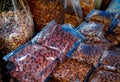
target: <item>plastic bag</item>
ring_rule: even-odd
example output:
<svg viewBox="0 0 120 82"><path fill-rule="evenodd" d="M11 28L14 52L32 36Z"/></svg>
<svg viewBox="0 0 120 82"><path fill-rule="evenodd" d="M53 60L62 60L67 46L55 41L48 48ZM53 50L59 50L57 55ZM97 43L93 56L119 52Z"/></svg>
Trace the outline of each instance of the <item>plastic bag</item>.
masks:
<svg viewBox="0 0 120 82"><path fill-rule="evenodd" d="M49 23L48 26L45 27L41 32L36 35L36 37L31 41L37 43L44 46L54 49L58 51L62 54L60 58L60 59L64 59L64 56L65 58L67 54L72 48L77 46L77 44L78 44L84 39L82 39L83 37L81 34L76 31L71 27L69 26L71 25L59 25L57 24L53 21ZM82 38L80 38L81 36Z"/></svg>
<svg viewBox="0 0 120 82"><path fill-rule="evenodd" d="M111 25L114 19L116 19L116 15L118 14L105 12L104 11L96 10L95 9L93 10L89 13L85 19L87 20L85 21L96 22L97 22L105 25L104 30L106 33L109 29L109 28Z"/></svg>
<svg viewBox="0 0 120 82"><path fill-rule="evenodd" d="M5 43L0 45L3 45L1 46L0 46L0 50L1 54L3 54L4 55L17 48L21 45L22 45L28 41L33 35L33 21L30 13L29 8L26 1L24 0L1 0L0 3L1 4L0 9L0 22L1 20L0 25L0 37L2 40L0 41L1 44L1 42L2 41L2 43Z"/></svg>
<svg viewBox="0 0 120 82"><path fill-rule="evenodd" d="M104 50L102 50L104 49L98 46L94 46L96 47L88 45L83 43L81 43L76 50L72 53L67 56L69 57L80 62L81 63L88 64L92 66L92 65L96 66L97 65L102 54Z"/></svg>
<svg viewBox="0 0 120 82"><path fill-rule="evenodd" d="M100 60L101 64L100 68L106 70L108 70L118 72L120 73L120 52L108 51L104 51L104 52Z"/></svg>
<svg viewBox="0 0 120 82"><path fill-rule="evenodd" d="M88 72L91 68L89 65L81 64L78 62L70 59L66 59L66 61L65 62L61 64L57 67L56 68L53 72L52 75L55 79L60 80L57 82L83 82L83 81L86 76Z"/></svg>
<svg viewBox="0 0 120 82"><path fill-rule="evenodd" d="M31 14L32 12L33 18L36 26L35 30L37 34L41 29L42 31L42 27L43 29L47 24L48 23L54 19L56 22L60 24L61 23L63 23L63 17L64 13L63 15L64 6L63 8L64 4L63 0L27 0L30 6Z"/></svg>
<svg viewBox="0 0 120 82"><path fill-rule="evenodd" d="M94 46L98 45L103 47L104 48L109 48L110 44L108 40L106 38L105 40L103 29L104 29L104 25L102 24L97 23L93 22L90 22L86 23L88 22L83 22L81 25L76 28L76 30L77 30L84 35L86 39L85 38L84 43L90 45Z"/></svg>
<svg viewBox="0 0 120 82"><path fill-rule="evenodd" d="M95 8L95 1L93 0L78 0L80 1L81 9L82 7L83 17L86 17L91 10Z"/></svg>
<svg viewBox="0 0 120 82"><path fill-rule="evenodd" d="M64 23L70 23L76 27L77 26L81 23L83 18L82 13L82 12L79 0L64 0Z"/></svg>
<svg viewBox="0 0 120 82"><path fill-rule="evenodd" d="M120 0L112 0L110 3L110 4L106 10L106 12L115 13L120 13Z"/></svg>
<svg viewBox="0 0 120 82"><path fill-rule="evenodd" d="M31 42L28 42L28 43L20 47L14 51L10 53L3 58L4 60L10 62L7 66L8 70L9 70L12 77L14 77L23 82L27 82L32 81L36 82L40 80L43 80L40 82L44 82L45 78L47 78L47 77L51 72L53 68L57 65L56 63L56 59L59 57L60 53L58 51L48 48L42 46ZM46 72L44 74L44 71L48 71ZM54 63L55 61L55 65L54 67ZM52 64L52 69L51 67Z"/></svg>
<svg viewBox="0 0 120 82"><path fill-rule="evenodd" d="M102 70L98 70L93 74L92 75L89 81L87 82L119 82L120 80L120 73L117 73L109 71Z"/></svg>

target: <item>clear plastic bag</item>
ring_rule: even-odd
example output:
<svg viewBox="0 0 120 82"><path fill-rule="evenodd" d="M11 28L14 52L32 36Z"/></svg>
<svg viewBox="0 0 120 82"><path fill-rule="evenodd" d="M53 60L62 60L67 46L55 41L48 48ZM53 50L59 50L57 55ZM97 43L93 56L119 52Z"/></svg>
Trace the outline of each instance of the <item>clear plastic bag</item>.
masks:
<svg viewBox="0 0 120 82"><path fill-rule="evenodd" d="M33 81L36 82L40 80L42 81L39 82L44 82L43 80L45 80L52 71L57 64L57 61L56 61L60 54L58 51L48 48L42 46L31 42L28 42L28 43L20 47L14 51L10 53L3 58L4 60L10 62L7 66L7 68L9 71L11 75L11 76L16 78L20 81L25 82ZM45 74L44 72L45 70Z"/></svg>
<svg viewBox="0 0 120 82"><path fill-rule="evenodd" d="M57 67L55 67L57 68L53 71L52 76L59 81L56 82L83 82L84 79L91 68L89 65L82 64L78 62L71 59L66 59L66 61L61 64Z"/></svg>
<svg viewBox="0 0 120 82"><path fill-rule="evenodd" d="M27 4L26 0L1 0L0 3L1 4L0 9L0 22L1 20L0 25L0 37L2 40L0 41L1 44L1 42L2 41L2 43L5 43L0 45L3 45L1 46L0 46L0 50L1 54L5 55L6 54L22 45L32 38L33 34L33 27L34 27L32 18L30 13L29 8Z"/></svg>
<svg viewBox="0 0 120 82"><path fill-rule="evenodd" d="M48 23L54 19L56 22L60 24L63 23L63 14L64 6L63 8L64 4L63 0L27 0L30 6L31 14L32 12L33 18L36 26L35 30L37 34L41 29L42 31L42 27L43 29L47 24Z"/></svg>
<svg viewBox="0 0 120 82"><path fill-rule="evenodd" d="M82 43L81 43L76 50L72 53L68 55L69 57L80 62L80 63L92 65L91 66L93 65L96 66L97 65L102 54L104 50L102 50L104 49L98 46L92 46Z"/></svg>
<svg viewBox="0 0 120 82"><path fill-rule="evenodd" d="M70 23L76 27L77 26L81 23L82 23L82 21L83 17L81 8L79 0L64 0L64 23Z"/></svg>
<svg viewBox="0 0 120 82"><path fill-rule="evenodd" d="M105 40L103 29L104 29L104 25L102 24L97 23L93 22L90 22L86 23L88 22L83 22L81 25L76 28L76 30L77 30L84 35L86 39L85 38L84 43L89 45L96 46L97 45L102 46L108 48L110 45L109 41L106 39Z"/></svg>
<svg viewBox="0 0 120 82"><path fill-rule="evenodd" d="M119 82L120 80L120 73L117 73L109 71L102 70L98 70L94 72L94 75L93 73L89 81L87 82Z"/></svg>
<svg viewBox="0 0 120 82"><path fill-rule="evenodd" d="M31 41L37 43L44 46L54 49L60 52L61 54L61 55L60 59L64 59L69 51L73 48L77 46L77 44L78 44L82 41L84 36L82 36L79 32L75 31L72 27L69 26L71 25L59 25L57 24L53 21L52 21L48 24L49 25L45 27L41 32L36 35L36 37Z"/></svg>
<svg viewBox="0 0 120 82"><path fill-rule="evenodd" d="M85 21L93 22L97 22L105 25L104 30L106 33L109 29L109 28L111 25L113 21L116 17L117 14L113 13L103 12L105 11L95 10L96 9L93 10L89 13L85 19L87 20Z"/></svg>
<svg viewBox="0 0 120 82"><path fill-rule="evenodd" d="M108 51L104 51L104 52L100 60L101 64L100 68L106 70L117 72L119 72L120 74L120 52Z"/></svg>

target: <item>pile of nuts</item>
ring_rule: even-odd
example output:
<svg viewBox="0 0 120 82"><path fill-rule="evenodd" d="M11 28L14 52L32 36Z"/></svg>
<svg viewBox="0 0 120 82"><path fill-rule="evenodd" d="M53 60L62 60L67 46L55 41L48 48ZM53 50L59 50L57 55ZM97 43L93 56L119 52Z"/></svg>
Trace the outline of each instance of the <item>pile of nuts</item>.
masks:
<svg viewBox="0 0 120 82"><path fill-rule="evenodd" d="M116 73L108 71L103 70L99 70L95 72L91 77L89 82L119 82L120 80L120 74L118 73Z"/></svg>
<svg viewBox="0 0 120 82"><path fill-rule="evenodd" d="M10 73L12 77L14 77L23 82L39 82L39 80L42 80L46 79L49 73L50 75L51 71L56 65L57 64L55 60L57 59L60 54L59 53L59 52L52 49L41 46L37 44L27 44L29 45L25 46L26 47L16 53L13 54L11 53L13 55L10 59L9 61L13 63L13 69L11 69ZM10 66L12 65L8 66L8 69ZM44 81L40 81L42 82Z"/></svg>
<svg viewBox="0 0 120 82"><path fill-rule="evenodd" d="M33 21L29 14L27 14L27 11L23 10L18 10L14 11L4 11L1 13L0 14L0 38L2 38L2 42L3 44L1 46L0 50L1 54L5 55L11 51L17 48L22 45L30 39L31 39L31 38L33 35Z"/></svg>
<svg viewBox="0 0 120 82"><path fill-rule="evenodd" d="M66 59L66 61L58 66L53 72L52 74L54 78L58 79L59 81L57 82L77 82L75 81L79 82L83 82L83 81L91 67L88 65L84 64L80 64L80 63L70 59Z"/></svg>
<svg viewBox="0 0 120 82"><path fill-rule="evenodd" d="M59 22L59 24L63 22L63 7L64 9L63 5L63 1L61 0L43 0L45 1L41 0L27 0L30 6L30 9L33 16L33 18L35 22L37 27L36 30L38 32L45 26L47 26L45 25L54 19L58 24Z"/></svg>
<svg viewBox="0 0 120 82"><path fill-rule="evenodd" d="M65 59L63 58L67 56L66 55L74 45L74 43L79 39L71 34L71 33L64 30L62 28L60 25L55 24L51 26L48 31L46 31L44 36L37 39L37 43L40 44L41 44L47 47L54 49L61 52L59 53L62 53L62 57L59 58L61 59Z"/></svg>
<svg viewBox="0 0 120 82"><path fill-rule="evenodd" d="M72 53L72 59L74 59L82 63L92 65L97 64L103 52L103 49L98 46L95 47L87 45L88 44L81 43L77 49L77 50L74 51L74 53Z"/></svg>

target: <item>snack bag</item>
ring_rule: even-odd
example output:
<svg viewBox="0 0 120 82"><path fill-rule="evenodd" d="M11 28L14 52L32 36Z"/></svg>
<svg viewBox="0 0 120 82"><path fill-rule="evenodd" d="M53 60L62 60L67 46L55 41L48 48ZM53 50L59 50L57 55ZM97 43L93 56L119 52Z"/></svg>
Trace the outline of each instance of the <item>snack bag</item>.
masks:
<svg viewBox="0 0 120 82"><path fill-rule="evenodd" d="M31 39L33 35L33 26L34 28L33 20L31 16L31 14L29 10L29 8L27 4L26 0L1 0L0 3L1 4L0 9L0 22L1 20L0 25L0 43L4 43L2 44L0 44L0 54L3 54L3 56L22 45Z"/></svg>
<svg viewBox="0 0 120 82"><path fill-rule="evenodd" d="M92 46L100 46L106 49L107 47L108 49L111 45L109 41L104 37L104 31L103 33L104 26L105 25L94 22L90 22L86 23L88 22L83 22L81 25L76 28L76 30L77 30L84 35L86 39L85 38L84 43Z"/></svg>
<svg viewBox="0 0 120 82"><path fill-rule="evenodd" d="M59 81L56 82L83 82L84 80L84 79L91 68L91 66L87 65L83 63L83 64L78 62L71 59L66 59L66 61L61 64L57 67L56 68L53 72L52 74L52 78L53 77Z"/></svg>
<svg viewBox="0 0 120 82"><path fill-rule="evenodd" d="M87 64L93 66L91 65L96 66L97 65L102 54L104 50L102 50L104 49L98 46L91 46L84 43L80 43L80 44L76 50L72 53L67 56L75 60L81 62L79 63L83 63L87 65Z"/></svg>
<svg viewBox="0 0 120 82"><path fill-rule="evenodd" d="M120 74L120 52L109 51L107 50L105 51L104 52L100 60L101 64L100 68L106 70L117 72L119 72Z"/></svg>
<svg viewBox="0 0 120 82"><path fill-rule="evenodd" d="M75 27L77 27L82 21L83 17L81 8L79 0L64 0L64 23L70 23Z"/></svg>
<svg viewBox="0 0 120 82"><path fill-rule="evenodd" d="M20 47L12 52L8 54L3 58L4 60L9 62L7 66L8 71L10 72L11 76L19 80L19 81L26 82L44 82L49 75L55 67L56 66L58 61L57 60L58 56L59 58L60 53L58 51L45 47L42 46L31 42L29 42L24 45Z"/></svg>
<svg viewBox="0 0 120 82"><path fill-rule="evenodd" d="M54 49L60 52L61 54L60 60L61 58L61 60L65 58L68 52L72 50L73 48L77 46L77 44L78 44L83 40L84 36L80 34L80 33L76 31L69 25L61 25L57 24L53 21L52 21L39 33L38 33L32 41L33 42L34 42L41 45Z"/></svg>
<svg viewBox="0 0 120 82"><path fill-rule="evenodd" d="M111 72L111 71L102 70L98 70L94 72L91 76L89 81L87 82L119 82L120 80L120 73Z"/></svg>
<svg viewBox="0 0 120 82"><path fill-rule="evenodd" d="M63 19L64 19L63 15L65 14L63 14L64 6L63 8L64 4L63 0L27 0L30 6L31 14L32 12L33 17L36 27L35 29L36 33L37 33L45 27L50 21L54 20L58 23L60 24L63 23Z"/></svg>
<svg viewBox="0 0 120 82"><path fill-rule="evenodd" d="M91 22L95 22L105 25L104 30L106 33L108 31L114 19L115 21L117 14L113 13L103 12L105 11L95 10L96 9L93 10L89 13L85 19L87 21Z"/></svg>

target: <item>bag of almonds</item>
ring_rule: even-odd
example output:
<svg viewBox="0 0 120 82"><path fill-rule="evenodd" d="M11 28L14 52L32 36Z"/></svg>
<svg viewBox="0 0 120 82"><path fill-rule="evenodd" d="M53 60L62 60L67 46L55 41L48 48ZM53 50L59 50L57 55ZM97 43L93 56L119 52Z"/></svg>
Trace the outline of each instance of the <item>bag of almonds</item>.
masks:
<svg viewBox="0 0 120 82"><path fill-rule="evenodd" d="M56 21L51 21L42 31L35 36L36 37L32 39L32 42L34 42L41 45L48 47L52 49L54 49L60 52L61 54L60 60L64 60L64 59L69 51L70 51L80 43L83 39L82 37L83 37L80 33L76 31L69 25L60 25L56 23L54 22Z"/></svg>
<svg viewBox="0 0 120 82"><path fill-rule="evenodd" d="M1 20L0 25L0 43L4 43L2 44L0 44L1 45L0 48L0 54L3 54L4 55L17 48L25 43L29 40L30 40L33 35L33 30L34 32L33 27L34 27L33 23L33 20L30 13L29 8L27 4L26 0L0 0L0 5L1 3L0 10L0 22Z"/></svg>
<svg viewBox="0 0 120 82"><path fill-rule="evenodd" d="M63 23L63 7L64 5L63 0L27 0L30 6L30 9L33 16L34 22L36 26L35 30L37 34L41 29L42 31L42 27L43 29L47 24L48 23L53 20L54 20L58 23L60 24Z"/></svg>
<svg viewBox="0 0 120 82"><path fill-rule="evenodd" d="M41 45L35 43L29 42L21 46L15 50L5 56L3 59L8 62L8 65L6 66L11 76L22 82L44 82L49 75L50 75L52 71L56 66L58 62L57 58L60 56L60 53L57 51L53 49L45 47Z"/></svg>

